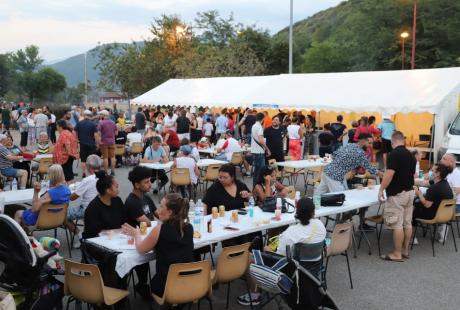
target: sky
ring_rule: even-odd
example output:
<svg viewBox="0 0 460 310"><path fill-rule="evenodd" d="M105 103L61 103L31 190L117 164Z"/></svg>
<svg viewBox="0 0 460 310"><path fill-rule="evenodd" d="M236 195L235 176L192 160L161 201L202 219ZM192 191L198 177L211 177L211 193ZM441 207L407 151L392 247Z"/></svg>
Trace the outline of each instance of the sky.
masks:
<svg viewBox="0 0 460 310"><path fill-rule="evenodd" d="M198 12L216 10L224 17L228 17L232 12L235 20L249 26L255 24L258 28L267 29L273 34L287 26L289 22L289 0L133 0L0 0L0 53L15 51L29 45L34 44L40 47L41 55L47 62L51 62L85 52L100 43L125 42L138 41L149 37L149 27L155 17L159 17L163 14L178 14L185 23L192 23ZM294 0L294 22L305 18L325 9L338 4L344 0Z"/></svg>

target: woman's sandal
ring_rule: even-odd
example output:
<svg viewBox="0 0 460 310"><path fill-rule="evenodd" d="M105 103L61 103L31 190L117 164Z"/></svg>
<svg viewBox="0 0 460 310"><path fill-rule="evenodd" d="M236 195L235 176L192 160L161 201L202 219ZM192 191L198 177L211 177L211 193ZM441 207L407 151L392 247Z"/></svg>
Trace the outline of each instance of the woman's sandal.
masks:
<svg viewBox="0 0 460 310"><path fill-rule="evenodd" d="M391 258L388 254L384 255L381 255L380 257L382 260L394 262L404 262L404 260L402 259L395 259Z"/></svg>

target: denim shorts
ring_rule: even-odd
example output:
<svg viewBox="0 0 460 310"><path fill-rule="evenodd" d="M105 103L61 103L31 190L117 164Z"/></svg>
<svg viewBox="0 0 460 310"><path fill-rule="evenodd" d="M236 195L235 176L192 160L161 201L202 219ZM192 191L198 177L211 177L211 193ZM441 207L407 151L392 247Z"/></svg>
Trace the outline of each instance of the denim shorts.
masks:
<svg viewBox="0 0 460 310"><path fill-rule="evenodd" d="M22 216L22 221L25 225L29 226L33 226L36 224L38 217L39 212L33 212L32 210L28 209L26 210L24 210Z"/></svg>
<svg viewBox="0 0 460 310"><path fill-rule="evenodd" d="M85 209L83 206L78 206L76 207L72 207L68 208L67 219L70 221L74 221L80 219L84 219Z"/></svg>
<svg viewBox="0 0 460 310"><path fill-rule="evenodd" d="M18 175L18 169L11 167L3 169L0 170L0 171L2 175L9 177L17 177Z"/></svg>

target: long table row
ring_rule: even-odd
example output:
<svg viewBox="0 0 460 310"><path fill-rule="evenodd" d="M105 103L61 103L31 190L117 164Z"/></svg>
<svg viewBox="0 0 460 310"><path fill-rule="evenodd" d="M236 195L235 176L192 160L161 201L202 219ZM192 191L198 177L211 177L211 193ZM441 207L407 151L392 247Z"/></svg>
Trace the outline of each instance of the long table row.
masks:
<svg viewBox="0 0 460 310"><path fill-rule="evenodd" d="M295 217L295 213L283 213L280 221L274 220L274 214L265 212L258 208L255 208L254 217L250 219L249 215L239 215L236 223L231 221L231 212L226 212L226 217L214 219L212 223L213 229L210 234L206 230L201 231L201 238L194 238L194 248L197 249L215 243L256 232L263 231L296 223ZM88 241L98 245L121 253L117 256L116 267L116 271L120 277L124 277L134 267L154 259L154 252L152 251L146 254L139 254L135 249L135 245L128 243L129 237L120 233L100 236L95 238L88 239ZM335 215L378 204L378 186L373 189L352 190L344 191L346 196L346 200L342 207L321 207L315 211L315 217L321 217ZM205 222L209 220L211 215L205 216ZM229 231L228 227L234 228Z"/></svg>

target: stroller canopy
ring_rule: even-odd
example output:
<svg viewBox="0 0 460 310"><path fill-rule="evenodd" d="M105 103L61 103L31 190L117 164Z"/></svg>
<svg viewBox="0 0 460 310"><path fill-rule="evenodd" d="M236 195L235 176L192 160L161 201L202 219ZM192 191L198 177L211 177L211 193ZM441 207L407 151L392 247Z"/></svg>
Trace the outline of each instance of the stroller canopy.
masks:
<svg viewBox="0 0 460 310"><path fill-rule="evenodd" d="M25 232L15 220L3 214L0 214L0 261L6 262L15 261L15 263L24 264L33 267L37 264L37 259L30 242Z"/></svg>

